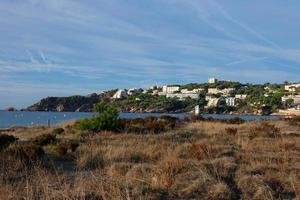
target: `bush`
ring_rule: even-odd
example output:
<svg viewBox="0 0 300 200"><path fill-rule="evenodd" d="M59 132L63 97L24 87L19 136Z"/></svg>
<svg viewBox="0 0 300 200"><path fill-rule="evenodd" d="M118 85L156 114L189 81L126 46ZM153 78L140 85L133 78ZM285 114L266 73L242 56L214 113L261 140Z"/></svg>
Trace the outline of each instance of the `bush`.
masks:
<svg viewBox="0 0 300 200"><path fill-rule="evenodd" d="M254 138L259 136L263 137L267 137L274 138L279 136L280 134L280 129L278 128L274 125L267 123L269 122L264 121L260 123L261 124L255 127L250 129L249 137L250 139L254 139Z"/></svg>
<svg viewBox="0 0 300 200"><path fill-rule="evenodd" d="M63 133L64 131L64 129L62 128L55 128L52 132L52 134L57 135L59 135Z"/></svg>
<svg viewBox="0 0 300 200"><path fill-rule="evenodd" d="M63 156L67 154L68 150L68 149L65 144L60 144L56 147L56 151L57 151L59 155Z"/></svg>
<svg viewBox="0 0 300 200"><path fill-rule="evenodd" d="M77 164L80 169L87 170L93 170L101 168L105 167L104 166L104 159L102 155L98 153L86 153L88 154L83 155L77 160Z"/></svg>
<svg viewBox="0 0 300 200"><path fill-rule="evenodd" d="M42 147L34 144L28 144L24 145L16 145L8 149L7 149L6 153L15 157L27 163L31 162L32 161L36 161L44 156L45 153Z"/></svg>
<svg viewBox="0 0 300 200"><path fill-rule="evenodd" d="M0 134L0 150L2 150L6 148L12 143L18 140L16 137L10 135L4 134Z"/></svg>
<svg viewBox="0 0 300 200"><path fill-rule="evenodd" d="M118 111L114 108L110 106L108 106L101 102L102 103L95 104L94 106L94 110L95 114L92 119L86 119L78 121L75 125L75 128L79 130L86 130L90 131L95 132L103 130L114 131L119 131L121 127Z"/></svg>
<svg viewBox="0 0 300 200"><path fill-rule="evenodd" d="M79 146L79 143L75 142L71 142L67 144L68 148L69 149L73 152L75 152Z"/></svg>
<svg viewBox="0 0 300 200"><path fill-rule="evenodd" d="M55 142L56 140L56 136L52 134L43 134L45 135L41 135L36 137L32 139L31 138L31 142L37 145L43 146L48 145Z"/></svg>
<svg viewBox="0 0 300 200"><path fill-rule="evenodd" d="M299 117L295 117L291 119L288 119L289 124L293 126L300 126L300 117L298 116Z"/></svg>
<svg viewBox="0 0 300 200"><path fill-rule="evenodd" d="M122 126L124 127L124 131L127 132L139 133L143 134L148 133L155 133L155 134L169 130L174 129L176 126L178 122L178 118L173 117L169 116L162 116L159 118L151 116L150 117L131 119L123 119L122 122Z"/></svg>
<svg viewBox="0 0 300 200"><path fill-rule="evenodd" d="M225 130L228 135L236 136L234 135L236 135L238 131L237 128L226 128Z"/></svg>

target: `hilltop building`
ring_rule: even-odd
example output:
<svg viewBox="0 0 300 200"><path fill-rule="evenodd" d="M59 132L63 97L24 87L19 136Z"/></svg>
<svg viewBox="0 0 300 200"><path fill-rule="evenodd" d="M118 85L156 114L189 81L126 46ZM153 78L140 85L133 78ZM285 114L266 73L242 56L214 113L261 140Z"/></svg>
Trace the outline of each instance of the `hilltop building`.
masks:
<svg viewBox="0 0 300 200"><path fill-rule="evenodd" d="M208 81L209 84L213 84L218 83L218 79L217 79L213 77L211 78L209 78Z"/></svg>

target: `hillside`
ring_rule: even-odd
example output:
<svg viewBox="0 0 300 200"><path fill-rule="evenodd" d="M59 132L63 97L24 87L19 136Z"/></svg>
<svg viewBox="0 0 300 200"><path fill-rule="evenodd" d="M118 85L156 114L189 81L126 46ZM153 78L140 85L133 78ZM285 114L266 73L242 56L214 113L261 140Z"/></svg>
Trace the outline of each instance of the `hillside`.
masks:
<svg viewBox="0 0 300 200"><path fill-rule="evenodd" d="M94 95L86 96L80 96L60 97L48 97L29 107L22 110L29 111L42 111L63 112L87 112L92 111L92 105L100 101L100 97L99 95L93 94Z"/></svg>
<svg viewBox="0 0 300 200"><path fill-rule="evenodd" d="M200 105L200 111L204 113L229 113L262 114L266 115L277 112L281 109L292 108L298 106L299 97L297 96L300 92L298 87L293 93L292 89L286 89L284 84L242 84L237 82L225 81L218 81L214 83L192 83L184 85L172 85L162 87L157 86L146 89L123 89L106 91L99 94L93 94L86 96L54 97L48 97L31 106L22 110L29 111L44 111L67 112L88 112L92 111L93 104L101 101L113 106L121 112L157 112L162 113L189 112L193 111L196 105ZM285 101L281 99L285 96Z"/></svg>

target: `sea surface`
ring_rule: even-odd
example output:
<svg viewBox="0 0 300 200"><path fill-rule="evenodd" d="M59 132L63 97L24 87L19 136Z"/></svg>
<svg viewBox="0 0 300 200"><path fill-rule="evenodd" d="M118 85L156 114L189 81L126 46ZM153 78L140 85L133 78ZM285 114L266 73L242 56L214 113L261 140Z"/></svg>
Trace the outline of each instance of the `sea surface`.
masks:
<svg viewBox="0 0 300 200"><path fill-rule="evenodd" d="M91 118L93 115L93 113L75 112L23 112L19 111L15 112L0 111L0 128L5 128L23 126L31 126L46 125L50 122L50 125L56 125L65 122L78 119L87 118ZM249 121L254 120L275 120L280 118L277 116L267 116L245 115L234 115L212 114L204 114L203 117L206 118L211 117L215 119L228 119L238 117L245 120ZM120 116L122 118L143 118L149 116L155 116L168 115L176 117L182 119L191 117L190 115L185 113L174 114L158 113L121 113Z"/></svg>

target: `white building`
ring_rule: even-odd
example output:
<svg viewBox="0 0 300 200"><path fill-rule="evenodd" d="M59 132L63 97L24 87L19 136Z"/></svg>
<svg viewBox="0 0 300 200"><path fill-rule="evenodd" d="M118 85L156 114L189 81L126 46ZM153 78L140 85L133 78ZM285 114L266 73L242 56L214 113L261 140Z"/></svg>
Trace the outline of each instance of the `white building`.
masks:
<svg viewBox="0 0 300 200"><path fill-rule="evenodd" d="M163 93L167 94L171 94L179 91L180 87L178 86L163 86Z"/></svg>
<svg viewBox="0 0 300 200"><path fill-rule="evenodd" d="M246 94L239 94L235 95L235 98L238 99L244 100L248 97L247 96Z"/></svg>
<svg viewBox="0 0 300 200"><path fill-rule="evenodd" d="M218 79L217 79L213 77L211 78L209 78L208 81L209 84L213 84L218 83Z"/></svg>
<svg viewBox="0 0 300 200"><path fill-rule="evenodd" d="M127 93L129 96L135 94L142 93L143 91L143 89L139 88L140 89L136 88L132 88L130 89L129 89Z"/></svg>
<svg viewBox="0 0 300 200"><path fill-rule="evenodd" d="M208 107L216 107L220 104L220 100L222 99L218 98L212 98L210 99L209 100L207 106Z"/></svg>
<svg viewBox="0 0 300 200"><path fill-rule="evenodd" d="M220 90L222 89L214 88L208 88L208 93L211 94L228 94L235 91L235 88L227 88Z"/></svg>
<svg viewBox="0 0 300 200"><path fill-rule="evenodd" d="M202 88L196 88L192 90L184 89L183 88L180 92L183 94L197 94L202 92L203 91L205 90Z"/></svg>
<svg viewBox="0 0 300 200"><path fill-rule="evenodd" d="M170 93L165 95L167 96L165 97L169 98L173 98L175 97L181 99L179 100L183 100L187 98L195 99L199 99L201 97L199 96L201 95L192 93L188 94L174 93L172 94Z"/></svg>
<svg viewBox="0 0 300 200"><path fill-rule="evenodd" d="M227 107L228 106L232 106L233 108L236 104L236 98L234 97L228 97L225 99Z"/></svg>
<svg viewBox="0 0 300 200"><path fill-rule="evenodd" d="M123 89L119 89L113 96L112 99L118 99L127 98L128 97L127 92L127 91Z"/></svg>
<svg viewBox="0 0 300 200"><path fill-rule="evenodd" d="M300 83L296 84L285 85L285 90L286 90L290 92L300 91Z"/></svg>
<svg viewBox="0 0 300 200"><path fill-rule="evenodd" d="M296 104L300 103L300 95L289 95L287 96L283 96L282 98L282 102L286 102L288 99L292 99L294 104Z"/></svg>
<svg viewBox="0 0 300 200"><path fill-rule="evenodd" d="M208 95L206 95L205 98L206 101L208 101L213 98L214 97L212 97Z"/></svg>

